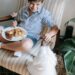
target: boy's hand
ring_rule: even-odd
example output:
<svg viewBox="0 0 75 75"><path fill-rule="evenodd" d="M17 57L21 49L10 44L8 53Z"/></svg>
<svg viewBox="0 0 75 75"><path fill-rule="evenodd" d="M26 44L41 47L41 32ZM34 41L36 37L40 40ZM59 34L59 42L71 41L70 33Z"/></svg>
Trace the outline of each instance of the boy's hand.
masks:
<svg viewBox="0 0 75 75"><path fill-rule="evenodd" d="M12 22L11 25L15 27L16 25L17 27L17 21L16 20Z"/></svg>
<svg viewBox="0 0 75 75"><path fill-rule="evenodd" d="M52 37L56 35L56 32L55 31L51 31L51 32L46 33L44 37L44 39L46 42L50 42L52 39Z"/></svg>
<svg viewBox="0 0 75 75"><path fill-rule="evenodd" d="M53 37L49 34L51 33L46 33L44 37L45 42L50 42L52 38Z"/></svg>
<svg viewBox="0 0 75 75"><path fill-rule="evenodd" d="M12 17L16 17L18 15L16 14L18 13L14 12L10 14Z"/></svg>

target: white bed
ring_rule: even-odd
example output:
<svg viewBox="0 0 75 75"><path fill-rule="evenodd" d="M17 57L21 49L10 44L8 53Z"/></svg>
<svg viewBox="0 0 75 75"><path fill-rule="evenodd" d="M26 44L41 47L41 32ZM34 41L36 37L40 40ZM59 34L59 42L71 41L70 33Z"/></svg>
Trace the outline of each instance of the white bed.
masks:
<svg viewBox="0 0 75 75"><path fill-rule="evenodd" d="M4 67L21 75L56 75L56 70L55 65L56 67L57 61L56 56L53 52L49 47L50 46L41 46L40 48L40 41L39 41L32 51L29 53L23 53L23 56L21 57L15 57L13 56L13 52L6 50L0 49L0 66Z"/></svg>

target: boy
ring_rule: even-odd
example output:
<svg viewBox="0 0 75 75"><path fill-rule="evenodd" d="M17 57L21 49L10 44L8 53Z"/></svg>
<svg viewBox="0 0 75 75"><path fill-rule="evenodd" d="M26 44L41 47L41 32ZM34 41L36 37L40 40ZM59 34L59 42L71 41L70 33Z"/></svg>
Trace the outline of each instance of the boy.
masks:
<svg viewBox="0 0 75 75"><path fill-rule="evenodd" d="M27 30L28 34L27 38L25 40L18 42L12 43L11 42L8 46L4 44L1 48L6 48L6 46L9 50L16 51L21 51L19 50L24 51L26 51L32 48L35 43L36 45L37 40L41 39L40 38L40 33L44 25L48 25L48 27L52 27L53 28L49 31L51 32L49 32L44 35L45 41L48 41L46 42L50 41L52 36L56 34L58 30L57 26L53 26L53 22L51 16L47 10L43 7L43 1L45 0L28 0L28 5L29 6L25 7L19 11L18 16L17 13L15 13L11 14L12 17L16 17L17 16L17 19L19 17L19 19L16 20L20 21L21 22L17 25L17 21L13 21L12 24L13 26L17 26L16 25L22 27L26 30ZM18 47L14 48L14 46L17 46L18 44ZM11 47L12 44L13 50Z"/></svg>
<svg viewBox="0 0 75 75"><path fill-rule="evenodd" d="M18 42L11 43L5 44L2 45L1 48L6 48L13 51L21 51L19 50L24 51L29 51L27 50L32 48L35 43L36 45L37 40L41 39L40 38L40 33L42 29L42 28L44 25L48 25L48 27L52 27L51 28L50 32L46 33L44 36L45 39L44 40L48 42L49 41L50 41L52 36L56 34L58 30L57 26L53 26L53 22L51 18L51 16L48 11L44 9L42 5L43 5L43 1L45 0L28 0L28 6L22 9L21 10L17 16L17 13L15 13L11 14L12 17L19 16L19 20L17 20L21 22L18 24L18 26L19 26L23 27L26 31L27 29L28 34L27 38L25 40ZM27 64L27 68L30 74L31 75L56 75L55 67L56 65L56 59L54 54L50 52L52 50L48 49L46 50L45 46L43 50L39 50L42 51L38 54L39 55L33 58L35 59L31 62L28 62ZM17 22L18 21L13 21L12 25L15 26L17 25ZM16 48L14 48L12 47L16 46Z"/></svg>

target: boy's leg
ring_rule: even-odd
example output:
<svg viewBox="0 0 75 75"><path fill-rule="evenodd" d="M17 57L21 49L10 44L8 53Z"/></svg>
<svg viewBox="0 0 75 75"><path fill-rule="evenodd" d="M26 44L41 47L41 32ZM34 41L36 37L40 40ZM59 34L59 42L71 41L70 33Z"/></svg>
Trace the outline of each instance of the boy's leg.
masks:
<svg viewBox="0 0 75 75"><path fill-rule="evenodd" d="M13 51L26 51L32 48L33 46L33 41L31 39L27 38L25 40L17 42L7 43L1 45L1 48L4 49L10 50Z"/></svg>
<svg viewBox="0 0 75 75"><path fill-rule="evenodd" d="M36 42L36 39L31 38L33 37L28 36L25 40L17 42L5 43L7 42L8 42L8 41L4 39L1 35L1 32L0 34L0 42L3 42L5 44L2 44L0 48L1 48L13 51L23 51L31 49ZM2 26L0 26L0 31L3 31L1 30L5 28Z"/></svg>
<svg viewBox="0 0 75 75"><path fill-rule="evenodd" d="M18 42L5 43L8 42L8 41L3 38L1 34L3 29L6 28L4 26L0 26L0 42L4 42L3 43L0 48L1 48L13 51L22 51L27 50L31 48L32 48L33 44L33 41L30 39L26 39L22 41Z"/></svg>

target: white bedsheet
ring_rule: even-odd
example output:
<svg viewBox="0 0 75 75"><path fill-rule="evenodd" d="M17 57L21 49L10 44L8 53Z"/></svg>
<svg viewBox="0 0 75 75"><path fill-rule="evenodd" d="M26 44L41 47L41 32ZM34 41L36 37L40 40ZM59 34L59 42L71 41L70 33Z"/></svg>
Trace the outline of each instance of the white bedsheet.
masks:
<svg viewBox="0 0 75 75"><path fill-rule="evenodd" d="M57 75L56 71L56 67L55 69L57 63L57 59L55 54L53 52L49 47L50 46L43 46L39 48L39 52L37 56L35 57L34 58L32 62L27 63L27 67L31 75Z"/></svg>

